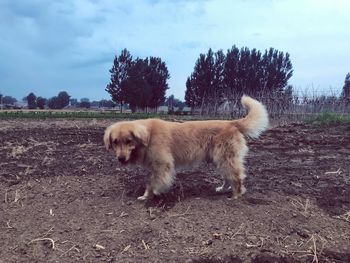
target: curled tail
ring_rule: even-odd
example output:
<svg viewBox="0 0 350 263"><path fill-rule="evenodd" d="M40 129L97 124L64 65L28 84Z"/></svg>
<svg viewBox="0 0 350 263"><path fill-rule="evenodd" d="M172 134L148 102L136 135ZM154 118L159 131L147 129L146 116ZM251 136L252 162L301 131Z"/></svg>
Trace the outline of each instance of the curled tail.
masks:
<svg viewBox="0 0 350 263"><path fill-rule="evenodd" d="M258 138L261 133L267 130L269 123L268 114L266 109L264 105L258 101L248 96L244 95L241 99L241 102L248 111L247 116L241 119L233 121L235 125L243 134L253 138Z"/></svg>

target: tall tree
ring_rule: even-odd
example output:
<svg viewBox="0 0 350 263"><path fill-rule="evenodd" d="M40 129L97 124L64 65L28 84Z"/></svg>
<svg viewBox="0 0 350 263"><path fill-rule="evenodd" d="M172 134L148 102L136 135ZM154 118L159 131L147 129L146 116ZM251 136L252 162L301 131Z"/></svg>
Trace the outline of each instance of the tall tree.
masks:
<svg viewBox="0 0 350 263"><path fill-rule="evenodd" d="M66 91L63 91L59 92L59 93L57 97L59 105L59 106L61 109L69 105L69 101L70 97Z"/></svg>
<svg viewBox="0 0 350 263"><path fill-rule="evenodd" d="M270 48L269 50L266 50L262 58L262 63L263 69L265 74L264 74L261 88L265 91L270 92L282 92L285 87L287 86L288 80L292 77L293 73L292 65L288 53L284 54L284 53L274 49Z"/></svg>
<svg viewBox="0 0 350 263"><path fill-rule="evenodd" d="M11 96L4 96L2 99L2 103L5 104L13 104L18 101L17 100L17 99Z"/></svg>
<svg viewBox="0 0 350 263"><path fill-rule="evenodd" d="M277 96L282 96L284 91L293 72L291 61L288 53L280 52L272 48L265 50L264 54L255 49L250 50L247 46L240 49L233 45L227 52L225 56L221 50L214 54L210 48L207 54L200 54L197 60L193 71L186 81L186 93L185 98L188 105L192 107L201 107L205 105L215 113L218 106L224 97L232 102L236 102L243 94L254 95L256 96L264 94L280 94Z"/></svg>
<svg viewBox="0 0 350 263"><path fill-rule="evenodd" d="M186 85L190 90L186 91L185 99L188 105L196 106L200 106L202 111L205 105L207 105L211 96L214 86L213 88L215 72L214 66L215 66L214 58L214 54L210 48L207 54L200 54L200 55L195 64L194 70L190 78L187 79Z"/></svg>
<svg viewBox="0 0 350 263"><path fill-rule="evenodd" d="M150 88L151 96L148 106L152 108L156 108L162 104L165 100L166 91L169 87L168 86L167 81L170 77L168 70L165 63L160 58L154 57L150 57L147 71L146 80L147 84Z"/></svg>
<svg viewBox="0 0 350 263"><path fill-rule="evenodd" d="M146 79L146 74L148 70L148 59L142 60L144 59L137 58L129 69L128 72L128 77L124 84L123 90L125 101L130 104L130 108L134 113L138 107L144 109L148 106L151 99L151 88Z"/></svg>
<svg viewBox="0 0 350 263"><path fill-rule="evenodd" d="M78 103L78 107L83 108L87 108L87 109L91 107L91 104L89 100L81 100L79 104Z"/></svg>
<svg viewBox="0 0 350 263"><path fill-rule="evenodd" d="M341 95L341 99L346 102L347 105L350 104L350 73L348 73L345 78L343 89Z"/></svg>
<svg viewBox="0 0 350 263"><path fill-rule="evenodd" d="M144 58L146 59L136 58L134 61L128 51L125 48L118 57L115 57L113 66L110 71L111 75L110 83L107 85L106 90L111 96L113 101L120 104L128 103L133 112L138 108L144 109L151 108L156 108L164 102L165 98L165 94L168 87L167 80L171 77L165 63L160 58L154 57Z"/></svg>
<svg viewBox="0 0 350 263"><path fill-rule="evenodd" d="M224 69L225 57L221 49L215 54L210 48L206 54L200 54L200 55L196 62L193 73L191 75L187 80L186 85L186 90L185 99L187 104L192 107L201 107L201 111L205 107L209 110L216 112L221 96L223 88Z"/></svg>
<svg viewBox="0 0 350 263"><path fill-rule="evenodd" d="M170 111L174 111L174 109L175 107L182 111L185 106L185 102L182 101L178 99L177 99L173 94L168 97L167 97L165 101L165 105L167 105L169 110Z"/></svg>
<svg viewBox="0 0 350 263"><path fill-rule="evenodd" d="M37 99L37 107L40 109L44 109L47 102L47 99L44 98L39 96Z"/></svg>
<svg viewBox="0 0 350 263"><path fill-rule="evenodd" d="M36 109L37 107L37 99L36 95L32 92L27 95L26 100L28 104L28 108L31 109Z"/></svg>
<svg viewBox="0 0 350 263"><path fill-rule="evenodd" d="M224 68L224 78L225 94L228 99L230 99L234 97L236 92L241 93L242 93L241 88L239 84L238 71L238 65L240 57L240 53L239 49L235 46L234 46L229 50L227 51Z"/></svg>
<svg viewBox="0 0 350 263"><path fill-rule="evenodd" d="M214 69L214 75L212 87L210 95L212 99L212 104L214 108L214 115L216 115L218 107L221 102L223 96L224 86L224 74L225 56L222 50L218 50L214 55L215 55Z"/></svg>
<svg viewBox="0 0 350 263"><path fill-rule="evenodd" d="M191 76L187 78L186 83L185 99L186 103L190 108L191 106L191 108L193 112L194 108L198 106L197 92L196 93L195 83L195 79L192 72Z"/></svg>
<svg viewBox="0 0 350 263"><path fill-rule="evenodd" d="M127 49L123 49L120 55L115 57L112 68L108 71L111 73L110 83L107 86L105 90L109 93L111 97L114 102L121 105L120 109L122 112L122 107L126 100L125 87L126 82L129 76L129 71L133 63L132 57Z"/></svg>
<svg viewBox="0 0 350 263"><path fill-rule="evenodd" d="M62 109L67 106L69 105L70 96L69 96L67 92L63 91L59 93L58 96L53 97L48 100L48 107L51 109Z"/></svg>

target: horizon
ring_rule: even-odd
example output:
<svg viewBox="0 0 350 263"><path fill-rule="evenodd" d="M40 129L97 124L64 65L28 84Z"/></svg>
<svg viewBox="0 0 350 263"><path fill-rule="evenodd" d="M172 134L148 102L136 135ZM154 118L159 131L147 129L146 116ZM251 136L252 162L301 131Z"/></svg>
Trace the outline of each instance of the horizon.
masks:
<svg viewBox="0 0 350 263"><path fill-rule="evenodd" d="M206 53L210 47L215 51L221 49L225 52L234 45L263 51L271 47L290 55L294 73L288 83L297 90L323 94L341 93L346 75L350 70L350 33L347 29L350 19L346 11L350 9L350 2L345 0L332 1L328 0L295 1L291 0L237 1L222 0L216 1L173 1L140 0L131 5L121 1L93 1L83 0L72 3L37 0L29 3L20 3L9 0L0 2L0 34L4 36L0 43L0 92L5 96L11 96L20 101L31 92L38 96L49 98L56 96L61 91L67 91L70 96L77 99L88 98L92 101L110 98L109 94L104 90L109 81L110 75L109 70L112 66L114 57L119 55L122 48L127 48L133 57L145 58L151 56L160 57L166 64L170 74L168 96L172 94L180 100L184 100L186 78L192 73L197 58L202 53Z"/></svg>

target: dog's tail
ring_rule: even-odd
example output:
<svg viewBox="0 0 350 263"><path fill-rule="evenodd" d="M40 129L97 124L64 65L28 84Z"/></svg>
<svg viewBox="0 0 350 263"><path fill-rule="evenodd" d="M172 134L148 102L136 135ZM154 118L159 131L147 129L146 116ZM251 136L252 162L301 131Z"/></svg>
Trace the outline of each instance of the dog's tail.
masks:
<svg viewBox="0 0 350 263"><path fill-rule="evenodd" d="M243 134L253 138L258 138L260 134L268 128L269 122L268 114L266 109L264 105L258 101L248 96L244 95L241 99L242 104L248 111L247 117L234 121L235 125Z"/></svg>

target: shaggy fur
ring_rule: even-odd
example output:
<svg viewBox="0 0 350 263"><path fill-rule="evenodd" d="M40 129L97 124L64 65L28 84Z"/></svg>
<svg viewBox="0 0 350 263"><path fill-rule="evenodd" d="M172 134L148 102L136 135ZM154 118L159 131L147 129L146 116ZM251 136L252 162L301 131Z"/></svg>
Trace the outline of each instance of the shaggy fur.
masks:
<svg viewBox="0 0 350 263"><path fill-rule="evenodd" d="M105 130L104 141L106 148L114 150L117 158L122 164L139 164L150 170L151 174L143 196L137 199L144 200L167 191L173 183L175 172L175 167L195 165L205 161L210 161L214 163L223 177L224 182L222 186L215 188L219 192L233 190L233 196L237 198L246 191L243 182L245 177L244 158L248 150L244 136L256 138L268 128L268 115L264 106L259 102L247 96L243 96L241 102L249 111L247 116L241 119L228 121L217 120L203 121L190 121L182 123L170 122L157 119L153 119L118 122L110 126Z"/></svg>

